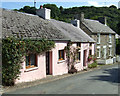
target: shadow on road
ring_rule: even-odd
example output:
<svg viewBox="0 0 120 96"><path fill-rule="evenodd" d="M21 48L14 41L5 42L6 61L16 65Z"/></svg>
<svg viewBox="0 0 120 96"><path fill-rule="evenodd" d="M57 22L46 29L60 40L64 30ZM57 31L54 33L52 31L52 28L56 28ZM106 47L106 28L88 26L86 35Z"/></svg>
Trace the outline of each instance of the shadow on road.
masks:
<svg viewBox="0 0 120 96"><path fill-rule="evenodd" d="M93 78L89 80L95 80L106 81L112 83L120 83L120 68L113 68L111 69L107 69L103 70L103 75L90 76Z"/></svg>

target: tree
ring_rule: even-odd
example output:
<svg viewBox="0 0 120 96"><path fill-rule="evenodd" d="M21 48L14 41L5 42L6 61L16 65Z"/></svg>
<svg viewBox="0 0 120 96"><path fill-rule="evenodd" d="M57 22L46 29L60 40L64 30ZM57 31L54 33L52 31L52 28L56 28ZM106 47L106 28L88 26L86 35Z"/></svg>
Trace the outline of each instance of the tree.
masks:
<svg viewBox="0 0 120 96"><path fill-rule="evenodd" d="M54 4L44 4L43 7L46 8L51 9L51 17L54 18L58 18L60 14L60 11L58 7Z"/></svg>
<svg viewBox="0 0 120 96"><path fill-rule="evenodd" d="M36 12L36 8L35 7L25 6L24 7L18 10L14 9L14 11L18 11L27 13L32 14L34 14L35 16Z"/></svg>
<svg viewBox="0 0 120 96"><path fill-rule="evenodd" d="M114 5L112 5L108 8L113 8L117 9L118 8Z"/></svg>
<svg viewBox="0 0 120 96"><path fill-rule="evenodd" d="M63 13L63 9L64 10L62 6L61 5L59 9L61 13L62 11Z"/></svg>

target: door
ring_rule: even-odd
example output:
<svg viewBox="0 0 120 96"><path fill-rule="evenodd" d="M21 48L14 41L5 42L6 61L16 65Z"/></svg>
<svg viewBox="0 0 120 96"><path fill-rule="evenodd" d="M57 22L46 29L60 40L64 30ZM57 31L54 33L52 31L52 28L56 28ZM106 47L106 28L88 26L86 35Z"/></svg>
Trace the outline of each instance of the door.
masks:
<svg viewBox="0 0 120 96"><path fill-rule="evenodd" d="M87 56L86 58L87 54L86 55L87 50L84 50L84 52L83 56L84 54L83 59L83 66L87 66L86 65Z"/></svg>
<svg viewBox="0 0 120 96"><path fill-rule="evenodd" d="M46 52L46 75L52 75L52 52Z"/></svg>
<svg viewBox="0 0 120 96"><path fill-rule="evenodd" d="M104 49L103 53L104 51L103 55L104 53L104 59L106 59L106 48L102 48Z"/></svg>

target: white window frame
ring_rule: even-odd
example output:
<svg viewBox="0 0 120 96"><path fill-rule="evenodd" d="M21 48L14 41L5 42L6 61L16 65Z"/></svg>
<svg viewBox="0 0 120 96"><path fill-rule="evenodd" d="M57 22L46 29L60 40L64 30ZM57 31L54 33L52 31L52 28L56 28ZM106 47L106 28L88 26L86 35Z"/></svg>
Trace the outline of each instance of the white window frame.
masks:
<svg viewBox="0 0 120 96"><path fill-rule="evenodd" d="M97 33L97 44L100 44L100 33Z"/></svg>
<svg viewBox="0 0 120 96"><path fill-rule="evenodd" d="M109 56L112 56L112 45L109 45Z"/></svg>
<svg viewBox="0 0 120 96"><path fill-rule="evenodd" d="M113 35L109 34L109 43L112 43L112 36Z"/></svg>
<svg viewBox="0 0 120 96"><path fill-rule="evenodd" d="M99 57L98 54L97 54L97 58L100 58L101 57L101 49L100 46L97 47L97 52L99 48ZM97 53L98 53L98 52Z"/></svg>
<svg viewBox="0 0 120 96"><path fill-rule="evenodd" d="M103 52L104 56L103 56L105 60L106 58L106 46L103 46Z"/></svg>

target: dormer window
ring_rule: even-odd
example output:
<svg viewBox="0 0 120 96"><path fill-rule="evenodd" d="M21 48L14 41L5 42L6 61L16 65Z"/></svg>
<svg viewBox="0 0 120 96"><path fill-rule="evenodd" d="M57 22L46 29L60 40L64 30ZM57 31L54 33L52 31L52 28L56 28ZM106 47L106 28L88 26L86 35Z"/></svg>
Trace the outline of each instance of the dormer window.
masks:
<svg viewBox="0 0 120 96"><path fill-rule="evenodd" d="M112 37L110 33L109 36L109 43L112 43Z"/></svg>
<svg viewBox="0 0 120 96"><path fill-rule="evenodd" d="M97 36L97 44L100 44L100 33L98 33Z"/></svg>

